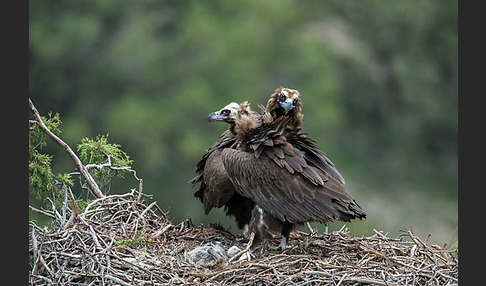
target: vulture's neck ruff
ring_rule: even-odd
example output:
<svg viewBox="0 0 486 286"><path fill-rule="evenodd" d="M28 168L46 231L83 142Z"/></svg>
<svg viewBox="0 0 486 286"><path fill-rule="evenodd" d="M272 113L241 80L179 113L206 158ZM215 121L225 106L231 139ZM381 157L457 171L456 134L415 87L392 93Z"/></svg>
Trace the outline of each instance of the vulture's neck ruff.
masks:
<svg viewBox="0 0 486 286"><path fill-rule="evenodd" d="M247 134L252 130L261 126L261 118L259 114L251 109L248 102L244 101L238 109L234 128L235 134L237 141L242 142Z"/></svg>

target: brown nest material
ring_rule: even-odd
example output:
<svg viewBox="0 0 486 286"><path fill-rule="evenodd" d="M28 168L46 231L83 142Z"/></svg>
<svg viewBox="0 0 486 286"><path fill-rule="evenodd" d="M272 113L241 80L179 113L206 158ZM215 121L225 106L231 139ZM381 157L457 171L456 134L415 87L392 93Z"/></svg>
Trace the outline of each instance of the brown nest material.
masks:
<svg viewBox="0 0 486 286"><path fill-rule="evenodd" d="M131 193L107 196L90 202L82 213L78 214L77 204L71 209L66 202L61 210L40 211L53 219L50 227L40 227L30 221L29 277L31 285L185 285L406 285L453 285L458 283L458 261L456 252L436 245L429 245L417 237L409 230L403 230L403 234L397 238L390 238L376 229L370 237L356 237L349 234L349 230L344 227L329 234L322 234L299 232L292 234L289 248L284 251L274 250L261 251L262 245L257 243L251 252L251 260L243 253L248 241L240 235L235 235L217 226L204 227L193 225L190 219L174 225L154 201L149 204L140 200L141 194L133 189ZM196 250L206 251L199 256L214 258L203 263L192 261ZM233 246L238 254L225 254ZM278 244L277 237L271 244ZM216 253L221 253L216 260Z"/></svg>

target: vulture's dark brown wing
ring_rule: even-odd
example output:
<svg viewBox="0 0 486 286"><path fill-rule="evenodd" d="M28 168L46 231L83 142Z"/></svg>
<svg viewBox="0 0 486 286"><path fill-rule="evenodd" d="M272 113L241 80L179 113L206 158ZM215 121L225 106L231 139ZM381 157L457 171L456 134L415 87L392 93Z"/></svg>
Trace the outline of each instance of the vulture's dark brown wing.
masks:
<svg viewBox="0 0 486 286"><path fill-rule="evenodd" d="M319 149L315 144L315 141L307 137L307 135L299 130L296 130L292 132L287 132L288 142L297 149L303 152L303 156L306 162L318 168L331 176L335 179L342 184L345 184L344 178L342 176L331 161L325 156L324 152Z"/></svg>
<svg viewBox="0 0 486 286"><path fill-rule="evenodd" d="M221 153L223 149L231 147L235 142L235 138L231 131L228 130L223 133L215 144L211 147L197 164L196 169L197 176L190 181L194 185L200 182L199 189L194 194L204 205L205 214L209 213L213 207L219 208L224 206L225 214L229 216L234 216L238 226L240 229L250 222L251 216L251 212L253 208L253 201L236 193L235 189L232 183L229 179L222 163Z"/></svg>
<svg viewBox="0 0 486 286"><path fill-rule="evenodd" d="M207 159L203 173L203 182L200 188L203 197L202 201L205 209L205 213L208 214L213 207L220 208L227 202L228 202L235 193L235 189L227 174L222 162L221 153L223 149L215 149Z"/></svg>
<svg viewBox="0 0 486 286"><path fill-rule="evenodd" d="M346 182L334 165L315 144L313 140L307 137L307 134L301 132L300 128L286 128L289 119L285 117L281 117L271 123L264 125L251 131L246 135L248 148L247 149L254 152L258 158L263 152L270 158L274 160L277 165L286 167L290 173L300 172L315 184L321 185L330 176L342 184ZM318 179L315 173L310 169L305 169L306 165L311 165L323 171Z"/></svg>
<svg viewBox="0 0 486 286"><path fill-rule="evenodd" d="M229 129L224 132L223 132L218 140L207 151L203 156L201 160L197 163L195 171L198 175L189 181L193 186L199 182L203 181L203 172L206 165L207 160L214 151L217 150L230 147L231 145L235 143L235 137Z"/></svg>
<svg viewBox="0 0 486 286"><path fill-rule="evenodd" d="M293 146L288 140L292 135L289 134L299 132L294 129L290 130L286 128L288 121L288 117L281 117L270 124L265 124L258 128L251 130L246 136L247 140L244 145L243 150L253 152L258 159L263 154L274 161L280 168L285 168L290 174L299 173L306 178L313 184L317 186L322 185L328 180L328 174L324 172L316 173L314 168L309 168L308 160L305 159L306 153Z"/></svg>
<svg viewBox="0 0 486 286"><path fill-rule="evenodd" d="M313 166L301 166L304 171L291 173L287 168L276 165L274 160L266 155L257 157L254 153L232 149L224 149L221 154L224 166L231 181L239 194L252 200L265 211L281 221L287 221L291 223L300 223L312 221L325 222L336 219L346 221L356 218L363 218L367 215L356 203L339 182L331 177L321 184L317 184L303 175L307 172L313 173L326 178L324 172Z"/></svg>
<svg viewBox="0 0 486 286"><path fill-rule="evenodd" d="M227 177L221 159L220 153L222 149L230 147L235 142L235 138L229 129L222 133L222 134L218 140L203 156L196 166L196 172L198 175L189 181L193 186L199 182L201 183L199 189L194 194L204 205L206 215L214 207L221 207L234 193L234 189Z"/></svg>

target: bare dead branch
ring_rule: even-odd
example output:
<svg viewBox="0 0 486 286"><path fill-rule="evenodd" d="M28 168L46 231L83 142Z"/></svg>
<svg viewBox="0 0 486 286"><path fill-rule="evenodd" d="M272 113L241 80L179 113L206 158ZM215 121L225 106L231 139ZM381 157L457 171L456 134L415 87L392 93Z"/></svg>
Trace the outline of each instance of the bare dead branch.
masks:
<svg viewBox="0 0 486 286"><path fill-rule="evenodd" d="M64 230L71 226L71 225L78 216L79 212L79 208L77 204L74 196L70 188L68 188L69 191L72 204L72 211L69 219L63 227Z"/></svg>
<svg viewBox="0 0 486 286"><path fill-rule="evenodd" d="M248 253L248 260L250 260L250 253L249 255L250 247L252 246L255 235L255 233L253 232L251 232L248 244L247 244L246 248L236 254L231 258L230 258L228 262L232 262L234 260L238 258L245 253Z"/></svg>
<svg viewBox="0 0 486 286"><path fill-rule="evenodd" d="M80 172L85 179L88 185L91 192L95 197L100 198L104 197L104 196L97 184L89 173L79 158L75 153L70 147L70 146L63 141L57 136L49 130L42 119L40 114L29 97L29 106L35 117L38 125L51 139L64 149L73 161L76 167Z"/></svg>

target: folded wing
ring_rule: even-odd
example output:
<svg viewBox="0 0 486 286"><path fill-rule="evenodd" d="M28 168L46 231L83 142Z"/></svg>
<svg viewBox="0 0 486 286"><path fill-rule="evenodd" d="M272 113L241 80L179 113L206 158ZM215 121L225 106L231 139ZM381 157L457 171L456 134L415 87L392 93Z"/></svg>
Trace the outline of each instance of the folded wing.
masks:
<svg viewBox="0 0 486 286"><path fill-rule="evenodd" d="M336 219L346 221L355 218L363 218L367 215L356 203L345 189L340 181L331 176L310 160L306 160L306 154L288 142L283 129L278 126L279 122L274 126L264 131L264 135L249 135L254 140L248 144L250 150L246 151L242 150L228 149L223 150L221 154L224 167L237 192L241 195L251 199L264 210L280 220L295 223L301 223L311 221L325 222Z"/></svg>

